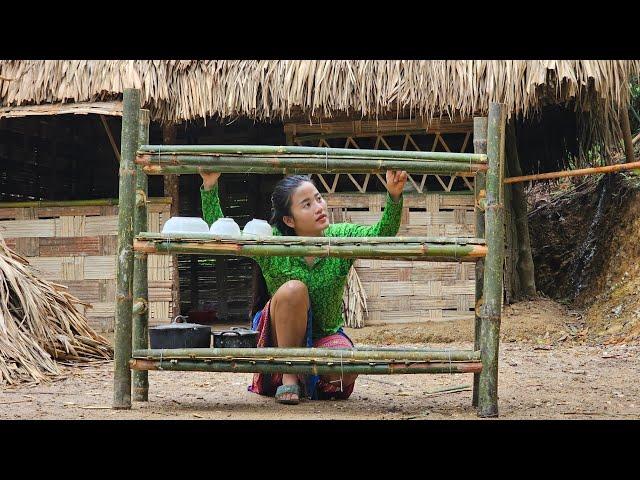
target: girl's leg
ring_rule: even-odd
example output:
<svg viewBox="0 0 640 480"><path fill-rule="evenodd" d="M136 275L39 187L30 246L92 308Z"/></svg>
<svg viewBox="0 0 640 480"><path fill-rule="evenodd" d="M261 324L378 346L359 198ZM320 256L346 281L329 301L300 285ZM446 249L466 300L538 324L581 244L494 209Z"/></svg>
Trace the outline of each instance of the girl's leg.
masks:
<svg viewBox="0 0 640 480"><path fill-rule="evenodd" d="M353 388L353 386L358 376L357 374L349 374L341 376L340 374L335 374L331 375L324 375L320 377L321 381L319 386L320 390L319 395L320 399L333 397L338 398L348 398ZM330 348L349 349L353 348L353 344L349 338L339 333L324 337L314 342L314 347L323 348ZM335 392L335 395L331 393L329 392Z"/></svg>
<svg viewBox="0 0 640 480"><path fill-rule="evenodd" d="M272 297L270 307L271 337L272 345L279 347L301 347L305 345L305 341L307 322L307 314L310 303L307 287L304 283L296 280L291 280L282 285ZM283 385L297 384L298 380L297 374L283 374ZM284 399L295 399L295 394L286 394Z"/></svg>

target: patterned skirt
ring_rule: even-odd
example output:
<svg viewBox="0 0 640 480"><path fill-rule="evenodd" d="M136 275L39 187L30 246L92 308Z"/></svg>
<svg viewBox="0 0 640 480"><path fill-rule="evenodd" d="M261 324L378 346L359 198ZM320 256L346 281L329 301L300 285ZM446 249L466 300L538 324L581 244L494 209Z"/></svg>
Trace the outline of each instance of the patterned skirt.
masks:
<svg viewBox="0 0 640 480"><path fill-rule="evenodd" d="M304 386L304 396L311 399L347 399L353 391L355 383L345 387L341 382L328 383L321 376L309 375L298 375L299 384ZM307 318L306 341L306 347L345 349L353 348L354 344L341 329L336 333L313 341L312 336L312 312L309 308ZM252 324L253 330L259 333L257 347L271 347L270 316L270 301L268 301L264 308L255 315ZM268 374L256 373L248 390L261 395L274 396L278 386L282 385L282 374Z"/></svg>

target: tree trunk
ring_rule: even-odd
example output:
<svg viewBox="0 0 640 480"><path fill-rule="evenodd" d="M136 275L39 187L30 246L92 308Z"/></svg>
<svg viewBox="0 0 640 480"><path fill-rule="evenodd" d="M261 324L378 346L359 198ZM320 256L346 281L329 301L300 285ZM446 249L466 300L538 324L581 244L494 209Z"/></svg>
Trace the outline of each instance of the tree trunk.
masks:
<svg viewBox="0 0 640 480"><path fill-rule="evenodd" d="M517 183L509 186L505 189L511 190L511 215L515 228L516 237L515 242L517 248L512 251L517 254L516 267L519 280L520 294L528 298L536 297L535 274L535 269L533 261L528 227L527 202L523 184ZM518 155L514 121L510 121L507 126L506 142L505 146L509 176L522 176Z"/></svg>
<svg viewBox="0 0 640 480"><path fill-rule="evenodd" d="M172 198L170 213L171 218L179 215L179 175L166 175L163 177L164 183L164 196ZM172 318L180 314L180 296L179 275L177 255L172 255L171 259L172 261L172 310L170 314ZM165 125L163 128L163 144L168 145L175 144L176 136L175 125Z"/></svg>

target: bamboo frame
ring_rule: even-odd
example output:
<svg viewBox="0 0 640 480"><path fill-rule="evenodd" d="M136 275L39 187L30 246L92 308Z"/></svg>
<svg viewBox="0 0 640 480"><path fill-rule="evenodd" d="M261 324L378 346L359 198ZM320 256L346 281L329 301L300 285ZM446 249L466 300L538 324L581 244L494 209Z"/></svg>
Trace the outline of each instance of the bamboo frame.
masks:
<svg viewBox="0 0 640 480"><path fill-rule="evenodd" d="M505 105L490 104L487 154L463 154L444 152L388 152L362 150L338 149L307 147L237 146L171 146L167 148L142 145L137 151L143 153L136 161L145 173L160 168L164 174L184 173L186 167L196 174L201 166L217 169L224 162L243 171L254 162L254 167L271 172L281 167L305 169L305 173L323 162L325 170L331 166L325 162L334 161L339 168L358 169L348 173L364 173L369 157L376 156L372 168L418 169L451 168L462 160L467 173L487 172L486 203L482 198L482 183L478 183L477 206L486 205L485 219L488 242L481 239L453 239L410 237L376 238L302 238L298 237L224 238L207 235L153 235L142 231L135 242L135 251L139 253L135 271L141 270L143 254L160 252L250 255L300 255L378 258L394 257L475 261L487 255L480 337L480 351L416 351L408 349L355 350L293 349L202 349L153 351L144 348L132 350L132 301L134 190L134 159L139 137L142 141L146 132L139 133L140 91L126 88L123 103L122 160L120 168L117 315L116 320L116 346L114 382L114 408L131 408L131 371L157 370L329 374L339 373L376 374L421 373L480 373L478 392L478 416L497 416L497 363L502 285L503 226L502 218L505 116ZM143 309L146 300L143 290L136 288L136 315ZM143 345L140 320L135 339L136 347ZM144 191L138 191L140 210L146 198ZM143 276L136 275L136 286L140 288ZM253 156L247 163L244 153ZM186 166L174 163L191 163ZM319 151L325 158L318 158Z"/></svg>

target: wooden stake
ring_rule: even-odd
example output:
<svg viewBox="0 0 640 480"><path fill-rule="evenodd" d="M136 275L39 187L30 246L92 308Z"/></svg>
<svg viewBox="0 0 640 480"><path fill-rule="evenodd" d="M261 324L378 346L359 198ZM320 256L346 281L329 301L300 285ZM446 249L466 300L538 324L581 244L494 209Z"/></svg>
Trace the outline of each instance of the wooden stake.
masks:
<svg viewBox="0 0 640 480"><path fill-rule="evenodd" d="M498 397L497 392L498 370L499 336L503 290L504 230L503 184L506 108L504 104L491 103L489 109L487 143L487 154L489 161L489 169L487 173L486 224L486 234L488 249L485 264L483 291L484 300L481 311L480 349L483 367L480 375L478 397L478 416L483 417L498 417Z"/></svg>
<svg viewBox="0 0 640 480"><path fill-rule="evenodd" d="M140 106L140 91L136 89L124 89L123 106L121 158L119 173L119 202L117 276L115 338L114 373L114 386L113 409L131 409L131 372L129 365L132 348L132 301L133 265L133 214L135 199L135 166L133 162L138 145Z"/></svg>

